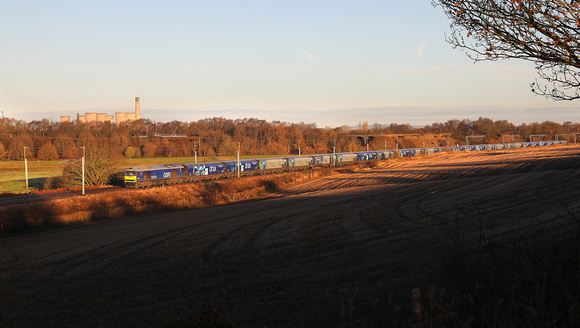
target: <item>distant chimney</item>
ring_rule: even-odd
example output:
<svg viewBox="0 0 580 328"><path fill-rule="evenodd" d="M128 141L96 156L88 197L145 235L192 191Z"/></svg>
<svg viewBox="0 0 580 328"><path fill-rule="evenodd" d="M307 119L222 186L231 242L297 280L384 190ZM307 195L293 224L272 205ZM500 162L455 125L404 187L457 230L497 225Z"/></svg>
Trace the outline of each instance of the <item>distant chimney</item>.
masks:
<svg viewBox="0 0 580 328"><path fill-rule="evenodd" d="M139 120L140 118L140 102L139 97L135 97L135 120Z"/></svg>

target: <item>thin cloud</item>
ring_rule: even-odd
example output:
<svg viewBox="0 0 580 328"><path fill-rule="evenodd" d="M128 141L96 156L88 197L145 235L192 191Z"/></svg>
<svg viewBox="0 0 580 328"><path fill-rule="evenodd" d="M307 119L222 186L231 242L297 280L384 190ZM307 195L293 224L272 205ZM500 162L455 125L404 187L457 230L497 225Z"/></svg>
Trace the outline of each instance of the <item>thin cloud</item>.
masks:
<svg viewBox="0 0 580 328"><path fill-rule="evenodd" d="M423 40L423 41L419 47L418 47L417 51L416 56L411 59L411 61L414 61L422 57L423 53L423 49L428 42L428 40Z"/></svg>
<svg viewBox="0 0 580 328"><path fill-rule="evenodd" d="M312 55L308 52L305 50L301 50L299 51L307 55L308 57L308 61L312 61L313 59Z"/></svg>

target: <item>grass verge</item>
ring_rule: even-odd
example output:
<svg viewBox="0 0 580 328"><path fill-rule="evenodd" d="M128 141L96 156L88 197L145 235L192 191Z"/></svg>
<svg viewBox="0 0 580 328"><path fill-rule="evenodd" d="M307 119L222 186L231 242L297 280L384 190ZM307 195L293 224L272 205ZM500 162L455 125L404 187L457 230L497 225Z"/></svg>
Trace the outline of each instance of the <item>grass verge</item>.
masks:
<svg viewBox="0 0 580 328"><path fill-rule="evenodd" d="M201 183L191 183L145 189L131 190L125 190L81 197L65 198L22 204L7 205L0 207L0 233L10 233L41 229L49 227L96 219L103 219L120 218L140 214L163 211L182 210L197 208L256 198L279 190L288 186L327 175L334 174L338 170L330 169L320 169L279 174L274 174L263 176L254 176L237 179L218 180Z"/></svg>

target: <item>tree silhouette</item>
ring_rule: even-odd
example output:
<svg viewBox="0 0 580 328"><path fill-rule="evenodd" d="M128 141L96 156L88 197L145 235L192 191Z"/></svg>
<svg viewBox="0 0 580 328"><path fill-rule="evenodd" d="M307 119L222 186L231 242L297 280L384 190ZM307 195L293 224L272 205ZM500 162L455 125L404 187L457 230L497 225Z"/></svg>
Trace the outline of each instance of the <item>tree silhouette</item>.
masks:
<svg viewBox="0 0 580 328"><path fill-rule="evenodd" d="M451 33L446 39L452 46L466 51L467 55L475 61L506 59L514 58L534 62L540 78L545 80L547 84L535 82L531 84L533 92L556 100L571 100L580 98L580 61L579 57L580 15L578 0L527 1L523 0L432 0L434 7L441 7L450 20Z"/></svg>

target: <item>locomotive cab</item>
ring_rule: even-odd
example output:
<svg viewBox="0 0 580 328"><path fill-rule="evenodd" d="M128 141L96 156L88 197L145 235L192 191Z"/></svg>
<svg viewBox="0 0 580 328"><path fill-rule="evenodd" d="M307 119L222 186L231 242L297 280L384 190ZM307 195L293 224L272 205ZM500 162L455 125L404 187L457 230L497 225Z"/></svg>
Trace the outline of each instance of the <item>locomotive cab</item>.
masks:
<svg viewBox="0 0 580 328"><path fill-rule="evenodd" d="M137 185L137 181L139 180L143 180L143 171L126 170L124 176L125 187L136 187Z"/></svg>

